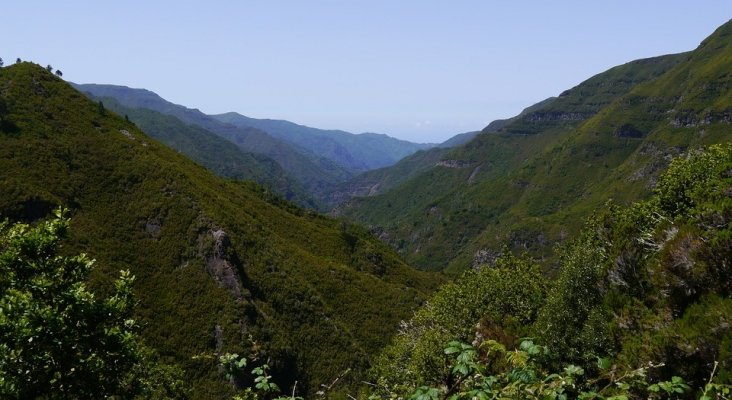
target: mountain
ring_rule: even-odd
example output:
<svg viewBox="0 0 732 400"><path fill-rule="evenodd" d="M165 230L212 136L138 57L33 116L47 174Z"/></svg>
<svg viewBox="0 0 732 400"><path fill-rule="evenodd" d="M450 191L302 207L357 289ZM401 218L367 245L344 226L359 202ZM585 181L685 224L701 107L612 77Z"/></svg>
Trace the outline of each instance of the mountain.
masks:
<svg viewBox="0 0 732 400"><path fill-rule="evenodd" d="M428 150L422 150L404 158L392 166L365 172L358 175L345 182L334 187L325 199L326 204L336 208L331 212L337 215L340 214L338 206L354 197L365 196L373 196L386 192L413 177L435 165L445 153L447 149L439 148L433 148Z"/></svg>
<svg viewBox="0 0 732 400"><path fill-rule="evenodd" d="M659 387L675 386L680 398L718 398L732 390L732 263L732 141L695 150L675 159L661 175L652 197L626 207L608 202L587 219L581 232L562 245L558 279L550 280L542 272L544 261L506 252L487 266L468 270L453 282L444 286L409 320L375 362L369 382L379 382L371 389L382 398L418 398L412 393L429 393L424 387L433 387L434 397L525 399L568 398L654 398ZM475 363L486 366L474 374Z"/></svg>
<svg viewBox="0 0 732 400"><path fill-rule="evenodd" d="M351 171L361 172L392 165L401 159L419 150L430 148L434 144L419 144L393 138L383 134L368 133L354 134L339 130L325 130L308 127L283 120L261 119L250 118L234 112L211 116L222 122L240 127L251 127L263 130L274 137L288 142L309 150L316 154L326 158Z"/></svg>
<svg viewBox="0 0 732 400"><path fill-rule="evenodd" d="M308 193L316 197L322 196L331 186L345 181L353 175L353 171L349 171L330 160L276 138L261 130L250 127L239 127L221 122L195 109L191 109L169 102L152 92L142 89L134 89L122 86L90 84L73 85L79 90L97 98L114 98L120 104L126 107L147 109L174 116L185 123L195 125L224 138L234 143L246 152L264 155L275 160L286 171L302 185Z"/></svg>
<svg viewBox="0 0 732 400"><path fill-rule="evenodd" d="M419 151L400 160L395 165L365 172L358 175L341 184L335 186L324 199L327 205L332 208L331 213L338 216L342 213L341 206L348 203L351 198L371 196L384 193L440 163L444 155L448 153L449 149L463 145L474 139L482 131L474 131L456 135L428 150ZM510 119L496 120L490 123L482 132L495 132L520 116ZM523 111L520 115L531 111L534 107L530 107Z"/></svg>
<svg viewBox="0 0 732 400"><path fill-rule="evenodd" d="M496 132L485 131L473 140L446 153L438 163L381 195L354 199L340 209L343 215L369 225L412 263L424 269L457 271L495 259L505 242L515 250L526 250L540 258L554 258L553 246L579 230L579 221L610 198L625 203L648 196L658 174L673 157L699 146L732 140L729 71L732 67L732 23L726 23L692 52L633 61L597 75L516 117Z"/></svg>
<svg viewBox="0 0 732 400"><path fill-rule="evenodd" d="M474 131L472 132L468 132L456 135L445 141L439 144L437 147L444 148L450 148L465 144L471 140L481 132L478 131Z"/></svg>
<svg viewBox="0 0 732 400"><path fill-rule="evenodd" d="M417 305L443 280L442 276L419 272L409 267L388 247L357 226L298 209L253 183L223 179L146 135L138 127L84 96L58 77L35 64L26 62L0 69L0 187L0 217L34 222L59 205L71 207L71 226L65 248L70 254L86 253L98 261L89 283L97 292L106 293L119 270L128 269L135 275L136 318L143 324L142 338L167 362L181 365L194 398L231 398L234 390L217 367L216 355L226 352L259 356L253 366L268 361L280 386L290 389L297 380L297 392L313 398L320 384L342 376L335 391L358 385L371 355L376 353Z"/></svg>
<svg viewBox="0 0 732 400"><path fill-rule="evenodd" d="M190 158L220 176L235 179L252 180L269 188L282 197L303 207L315 209L323 208L312 197L308 195L300 183L295 180L274 160L261 154L247 153L227 140L196 125L185 124L176 117L144 108L132 108L123 106L113 98L92 98L101 101L104 107L130 120L148 135Z"/></svg>
<svg viewBox="0 0 732 400"><path fill-rule="evenodd" d="M524 109L520 114L512 118L495 120L480 131L468 132L457 135L438 145L438 147L447 148L455 147L466 144L476 137L480 133L491 133L498 132L511 123L532 112L539 110L553 102L555 98L551 97Z"/></svg>

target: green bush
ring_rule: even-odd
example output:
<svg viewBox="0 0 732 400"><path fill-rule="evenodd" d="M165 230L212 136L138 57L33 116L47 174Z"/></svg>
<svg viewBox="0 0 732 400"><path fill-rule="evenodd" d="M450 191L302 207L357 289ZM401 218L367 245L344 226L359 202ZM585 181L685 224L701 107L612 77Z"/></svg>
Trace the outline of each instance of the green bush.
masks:
<svg viewBox="0 0 732 400"><path fill-rule="evenodd" d="M728 398L732 379L732 287L730 263L732 256L732 143L707 148L674 161L660 180L654 197L626 208L609 203L588 220L581 234L560 248L560 274L551 285L539 278L539 266L505 255L495 267L465 274L461 279L442 288L410 321L383 354L374 368L375 395L385 398L470 398L545 399L576 398L591 399L680 398ZM528 352L522 345L512 351L520 335L530 335L535 341L546 345L552 352L541 351L528 363L515 363ZM476 349L451 345L447 355L440 347L454 339L475 344ZM448 355L479 351L456 364ZM717 383L709 383L710 372ZM482 342L489 350L476 347ZM696 392L686 389L686 385L696 388Z"/></svg>
<svg viewBox="0 0 732 400"><path fill-rule="evenodd" d="M441 349L447 341L457 338L462 341L470 341L478 334L496 334L495 328L500 326L500 335L508 341L525 333L525 327L534 321L546 295L547 283L534 260L524 257L516 257L506 250L503 256L498 259L494 267L485 266L480 269L467 272L456 282L445 285L425 306L418 310L409 322L404 322L400 331L375 362L370 374L381 387L386 387L396 392L403 393L418 383L441 384L450 379L450 369L448 361Z"/></svg>
<svg viewBox="0 0 732 400"><path fill-rule="evenodd" d="M133 306L132 285L134 277L122 270L120 277L114 284L114 293L109 297L99 300L86 287L85 281L94 263L86 255L69 256L59 255L60 240L65 236L70 221L58 210L55 217L32 227L25 224L0 223L0 397L20 399L39 398L68 398L95 399L116 396L176 397L181 391L180 383L176 381L177 371L173 368L158 368L150 362L151 353L142 346L137 337L138 324L131 318Z"/></svg>

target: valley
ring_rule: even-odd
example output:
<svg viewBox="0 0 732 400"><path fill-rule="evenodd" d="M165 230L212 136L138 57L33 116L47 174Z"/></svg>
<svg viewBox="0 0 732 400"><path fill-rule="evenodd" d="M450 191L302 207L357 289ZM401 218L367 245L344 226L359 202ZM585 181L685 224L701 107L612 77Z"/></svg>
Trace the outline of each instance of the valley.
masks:
<svg viewBox="0 0 732 400"><path fill-rule="evenodd" d="M376 399L616 399L667 398L729 399L732 379L732 20L719 27L693 51L633 60L599 73L510 117L455 135L441 143L416 143L381 134L316 128L276 119L259 119L232 112L211 115L166 100L152 91L108 84L76 84L29 60L0 67L0 300L0 398L112 398L273 399L351 398ZM101 300L107 317L120 312L119 326L102 328L106 338L117 331L145 355L126 364L91 396L84 386L97 377L55 367L54 355L87 326L87 315L53 298L48 285L77 275L58 266L63 257L95 261L80 281L65 288L88 305ZM61 270L55 279L43 274L47 264ZM152 393L150 386L165 387L165 395Z"/></svg>

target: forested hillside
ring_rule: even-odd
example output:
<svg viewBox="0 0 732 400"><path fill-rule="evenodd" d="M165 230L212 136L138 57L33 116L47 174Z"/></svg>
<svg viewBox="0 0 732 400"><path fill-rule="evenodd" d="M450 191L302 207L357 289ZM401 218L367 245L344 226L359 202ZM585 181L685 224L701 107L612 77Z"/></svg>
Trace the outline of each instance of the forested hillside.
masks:
<svg viewBox="0 0 732 400"><path fill-rule="evenodd" d="M102 103L104 107L130 120L148 135L190 158L220 176L233 179L254 181L270 189L276 194L305 208L318 209L322 208L314 198L308 194L299 182L293 178L274 160L262 154L250 153L244 151L227 140L204 129L197 125L184 123L176 117L144 108L132 108L123 106L115 98L94 98Z"/></svg>
<svg viewBox="0 0 732 400"><path fill-rule="evenodd" d="M647 196L669 159L698 146L729 141L731 84L728 72L732 67L732 24L726 23L692 52L634 61L611 69L533 107L493 133L486 131L470 142L447 153L433 166L381 195L355 199L341 208L342 214L372 227L410 262L424 269L459 271L495 258L506 242L512 250L529 250L534 256L554 258L552 247L578 232L582 219L611 197L622 204Z"/></svg>
<svg viewBox="0 0 732 400"><path fill-rule="evenodd" d="M348 371L335 390L344 390L358 383L371 358L387 341L402 321L443 279L411 269L387 247L359 227L304 211L270 194L255 184L224 180L144 134L136 126L82 95L57 76L33 63L24 62L0 69L0 98L2 102L0 150L0 215L11 220L33 221L45 217L59 205L69 206L72 218L64 249L70 254L86 253L98 261L89 281L92 288L106 294L119 270L128 269L135 275L134 296L139 301L134 315L143 325L142 336L165 360L182 366L193 398L227 398L235 391L217 367L216 355L226 351L252 355L256 349L262 363L269 359L279 383L288 388L297 380L300 393L313 395L320 383L330 381Z"/></svg>
<svg viewBox="0 0 732 400"><path fill-rule="evenodd" d="M727 399L732 390L732 269L732 145L728 143L676 157L649 199L627 207L609 202L586 220L581 233L560 247L560 276L554 281L542 276L543 262L507 251L492 264L464 273L459 279L444 286L404 327L382 354L372 371L373 390L377 398L473 398L537 399L557 398L602 399L692 398Z"/></svg>
<svg viewBox="0 0 732 400"><path fill-rule="evenodd" d="M125 107L147 109L173 116L186 123L198 126L231 142L245 152L263 155L276 161L289 175L300 183L310 195L319 198L327 192L331 186L345 181L352 176L354 172L308 150L276 138L261 130L251 127L239 127L222 122L196 109L191 109L169 102L152 92L142 89L134 89L122 86L93 84L74 85L79 90L92 96L101 98L105 97L112 98Z"/></svg>
<svg viewBox="0 0 732 400"><path fill-rule="evenodd" d="M403 158L419 150L430 148L433 144L414 143L393 138L384 134L368 133L354 134L339 130L326 130L309 127L282 120L258 119L248 117L232 112L211 116L219 121L241 127L253 127L264 131L277 138L304 148L330 160L351 171L362 172L391 165Z"/></svg>
<svg viewBox="0 0 732 400"><path fill-rule="evenodd" d="M691 52L635 60L596 75L509 118L427 149L378 136L328 132L280 121L254 120L235 114L212 116L168 102L149 91L106 85L74 85L33 62L0 63L0 398L108 398L298 400L317 398L387 400L647 400L666 399L731 400L732 389L732 24L729 20ZM355 174L412 153L388 167ZM332 217L317 213L333 206Z"/></svg>

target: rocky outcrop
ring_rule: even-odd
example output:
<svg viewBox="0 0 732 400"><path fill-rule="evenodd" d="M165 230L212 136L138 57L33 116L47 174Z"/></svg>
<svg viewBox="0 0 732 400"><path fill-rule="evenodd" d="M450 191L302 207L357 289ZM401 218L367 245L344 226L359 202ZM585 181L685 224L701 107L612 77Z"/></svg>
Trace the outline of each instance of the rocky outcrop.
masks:
<svg viewBox="0 0 732 400"><path fill-rule="evenodd" d="M475 167L468 179L468 184L470 185L474 183L477 176L481 169L482 165L477 165L479 166Z"/></svg>
<svg viewBox="0 0 732 400"><path fill-rule="evenodd" d="M156 239L159 238L161 232L162 224L159 218L153 218L146 222L145 229L146 233L151 237Z"/></svg>
<svg viewBox="0 0 732 400"><path fill-rule="evenodd" d="M215 350L215 351L218 355L221 351L223 347L223 329L221 325L217 323L214 327L213 338L213 346Z"/></svg>
<svg viewBox="0 0 732 400"><path fill-rule="evenodd" d="M692 128L707 125L714 123L725 123L727 124L732 123L732 110L729 109L723 112L708 112L704 113L690 112L677 112L670 120L670 125L675 128Z"/></svg>
<svg viewBox="0 0 732 400"><path fill-rule="evenodd" d="M442 167L459 169L460 168L468 168L472 166L472 163L459 160L443 160L436 163L435 166L439 166Z"/></svg>
<svg viewBox="0 0 732 400"><path fill-rule="evenodd" d="M135 140L134 136L127 130L123 129L120 129L119 132L124 136L131 140Z"/></svg>
<svg viewBox="0 0 732 400"><path fill-rule="evenodd" d="M228 234L222 229L214 228L199 236L198 242L205 259L205 263L208 274L216 281L218 285L226 289L232 296L238 300L243 298L241 284L237 271L238 260L232 248Z"/></svg>
<svg viewBox="0 0 732 400"><path fill-rule="evenodd" d="M502 252L498 251L488 248L484 248L479 250L474 254L472 264L472 269L479 269L484 266L488 266L491 267L495 266L496 260L502 256Z"/></svg>

